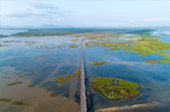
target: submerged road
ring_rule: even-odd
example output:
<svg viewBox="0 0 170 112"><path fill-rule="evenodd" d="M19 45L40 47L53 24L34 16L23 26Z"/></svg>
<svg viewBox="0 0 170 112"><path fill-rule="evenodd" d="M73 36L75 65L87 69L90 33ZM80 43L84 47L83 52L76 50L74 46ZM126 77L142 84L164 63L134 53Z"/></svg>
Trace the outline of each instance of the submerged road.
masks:
<svg viewBox="0 0 170 112"><path fill-rule="evenodd" d="M80 45L81 47L81 80L80 78L81 82L80 95L80 112L87 112L87 106L86 97L86 93L85 78L85 67L84 52L84 48L83 47L85 38L84 37L81 41Z"/></svg>

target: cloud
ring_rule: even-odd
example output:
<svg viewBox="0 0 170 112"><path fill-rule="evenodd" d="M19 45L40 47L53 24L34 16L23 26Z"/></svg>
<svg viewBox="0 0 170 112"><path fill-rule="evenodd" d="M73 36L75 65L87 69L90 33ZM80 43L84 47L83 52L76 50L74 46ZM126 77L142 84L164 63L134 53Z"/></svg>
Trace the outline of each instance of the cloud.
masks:
<svg viewBox="0 0 170 112"><path fill-rule="evenodd" d="M39 9L53 9L51 10L55 9L59 9L61 8L48 4L38 3L36 4L32 4L31 3L32 7Z"/></svg>
<svg viewBox="0 0 170 112"><path fill-rule="evenodd" d="M26 18L37 18L35 17L43 19L44 18L57 18L62 17L67 13L69 12L67 11L65 11L58 7L48 4L45 4L40 3L36 4L30 4L29 10L28 8L27 10L23 12L19 12L7 15L8 16L14 18L19 18L17 19L23 18L21 19Z"/></svg>

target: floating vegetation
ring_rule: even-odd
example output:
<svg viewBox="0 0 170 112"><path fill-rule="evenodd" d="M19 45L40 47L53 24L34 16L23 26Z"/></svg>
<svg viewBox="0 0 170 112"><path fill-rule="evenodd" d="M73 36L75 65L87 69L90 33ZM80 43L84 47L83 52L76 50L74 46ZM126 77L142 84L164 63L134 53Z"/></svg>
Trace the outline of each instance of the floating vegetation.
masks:
<svg viewBox="0 0 170 112"><path fill-rule="evenodd" d="M126 81L121 79L113 78L97 77L95 79L91 81L90 86L91 84L92 88L98 91L103 95L108 98L113 100L122 99L126 99L133 98L139 95L140 93L141 92L137 89L140 87L138 83L130 82L131 81Z"/></svg>
<svg viewBox="0 0 170 112"><path fill-rule="evenodd" d="M35 87L32 85L28 85L29 88Z"/></svg>
<svg viewBox="0 0 170 112"><path fill-rule="evenodd" d="M36 72L31 72L32 75L36 74L34 73Z"/></svg>
<svg viewBox="0 0 170 112"><path fill-rule="evenodd" d="M16 40L5 40L4 43L11 43L20 42L22 41Z"/></svg>
<svg viewBox="0 0 170 112"><path fill-rule="evenodd" d="M164 60L154 60L157 62L161 63L170 64L170 61Z"/></svg>
<svg viewBox="0 0 170 112"><path fill-rule="evenodd" d="M80 75L81 75L81 71L79 70L77 70L75 76L74 77L76 80L79 79Z"/></svg>
<svg viewBox="0 0 170 112"><path fill-rule="evenodd" d="M39 42L31 41L25 41L26 44L34 44Z"/></svg>
<svg viewBox="0 0 170 112"><path fill-rule="evenodd" d="M61 82L66 82L72 80L70 79L74 79L78 80L81 74L81 71L80 70L76 70L76 72L74 76L70 75L70 74L65 77L60 77L56 79L57 81L63 83Z"/></svg>
<svg viewBox="0 0 170 112"><path fill-rule="evenodd" d="M7 84L9 86L22 84L24 82L20 81L17 81L19 82L15 82Z"/></svg>
<svg viewBox="0 0 170 112"><path fill-rule="evenodd" d="M126 69L126 71L134 71L131 69Z"/></svg>
<svg viewBox="0 0 170 112"><path fill-rule="evenodd" d="M150 64L158 64L154 61L149 60L145 61Z"/></svg>
<svg viewBox="0 0 170 112"><path fill-rule="evenodd" d="M79 42L81 40L79 39L73 39L75 40L70 40L74 42Z"/></svg>
<svg viewBox="0 0 170 112"><path fill-rule="evenodd" d="M144 85L140 85L141 88L145 88L145 86Z"/></svg>
<svg viewBox="0 0 170 112"><path fill-rule="evenodd" d="M52 97L56 97L59 96L53 93L51 93L50 96Z"/></svg>
<svg viewBox="0 0 170 112"><path fill-rule="evenodd" d="M65 77L60 77L56 79L57 81L61 83L64 82L70 81L71 77L70 73L69 75L68 75Z"/></svg>
<svg viewBox="0 0 170 112"><path fill-rule="evenodd" d="M20 106L18 105L27 105L22 101L16 101L12 102L12 104Z"/></svg>
<svg viewBox="0 0 170 112"><path fill-rule="evenodd" d="M73 44L72 45L71 43L70 48L78 48L80 46Z"/></svg>
<svg viewBox="0 0 170 112"><path fill-rule="evenodd" d="M17 76L20 78L21 78L25 77L22 75Z"/></svg>
<svg viewBox="0 0 170 112"><path fill-rule="evenodd" d="M103 65L108 63L104 61L100 61L96 62L98 61L94 61L92 62L91 63L91 64L96 65Z"/></svg>
<svg viewBox="0 0 170 112"><path fill-rule="evenodd" d="M0 98L0 101L3 102L9 102L13 100L6 98L5 98Z"/></svg>

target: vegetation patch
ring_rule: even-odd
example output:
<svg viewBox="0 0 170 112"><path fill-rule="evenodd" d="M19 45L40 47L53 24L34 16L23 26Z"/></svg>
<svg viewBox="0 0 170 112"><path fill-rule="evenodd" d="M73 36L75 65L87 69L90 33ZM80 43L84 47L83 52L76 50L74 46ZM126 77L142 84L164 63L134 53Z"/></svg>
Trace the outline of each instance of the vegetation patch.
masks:
<svg viewBox="0 0 170 112"><path fill-rule="evenodd" d="M15 82L7 84L9 86L18 85L24 83L21 81L17 81L19 82Z"/></svg>
<svg viewBox="0 0 170 112"><path fill-rule="evenodd" d="M13 102L12 103L12 104L20 106L18 105L25 105L27 104L22 101L15 101Z"/></svg>
<svg viewBox="0 0 170 112"><path fill-rule="evenodd" d="M59 96L53 93L51 93L50 96L52 97L56 97Z"/></svg>
<svg viewBox="0 0 170 112"><path fill-rule="evenodd" d="M146 62L150 64L158 64L156 62L151 60L147 60Z"/></svg>
<svg viewBox="0 0 170 112"><path fill-rule="evenodd" d="M0 101L3 102L9 102L13 100L6 98L5 98L0 98Z"/></svg>
<svg viewBox="0 0 170 112"><path fill-rule="evenodd" d="M74 42L79 42L81 40L79 39L73 39L75 40L70 40Z"/></svg>
<svg viewBox="0 0 170 112"><path fill-rule="evenodd" d="M131 69L126 69L126 71L134 71Z"/></svg>
<svg viewBox="0 0 170 112"><path fill-rule="evenodd" d="M17 76L20 78L21 78L25 77L22 75Z"/></svg>
<svg viewBox="0 0 170 112"><path fill-rule="evenodd" d="M113 78L99 77L97 77L93 80L92 80L90 84L92 88L98 91L103 95L108 98L113 100L122 99L127 99L137 97L140 93L141 92L137 89L140 87L138 83L130 82L131 81L126 81L121 79Z"/></svg>
<svg viewBox="0 0 170 112"><path fill-rule="evenodd" d="M70 48L78 48L80 46L73 44L72 45L71 43Z"/></svg>
<svg viewBox="0 0 170 112"><path fill-rule="evenodd" d="M32 85L28 85L29 88L35 87Z"/></svg>
<svg viewBox="0 0 170 112"><path fill-rule="evenodd" d="M60 77L56 79L57 81L61 83L64 82L70 81L71 77L70 73L69 75L68 75L65 77Z"/></svg>
<svg viewBox="0 0 170 112"><path fill-rule="evenodd" d="M157 62L161 63L170 64L170 61L164 60L154 60Z"/></svg>
<svg viewBox="0 0 170 112"><path fill-rule="evenodd" d="M35 73L36 72L31 72L31 75L34 75Z"/></svg>
<svg viewBox="0 0 170 112"><path fill-rule="evenodd" d="M74 79L78 80L81 74L81 71L80 70L76 70L75 75L70 75L70 74L64 77L59 77L55 80L57 81L63 83L61 82L66 82L72 80L70 79Z"/></svg>
<svg viewBox="0 0 170 112"><path fill-rule="evenodd" d="M81 75L81 71L79 70L77 70L75 76L74 77L76 80L79 79L80 75Z"/></svg>
<svg viewBox="0 0 170 112"><path fill-rule="evenodd" d="M94 61L92 62L91 63L91 64L96 65L103 65L108 63L104 61L100 61L96 62L98 61Z"/></svg>

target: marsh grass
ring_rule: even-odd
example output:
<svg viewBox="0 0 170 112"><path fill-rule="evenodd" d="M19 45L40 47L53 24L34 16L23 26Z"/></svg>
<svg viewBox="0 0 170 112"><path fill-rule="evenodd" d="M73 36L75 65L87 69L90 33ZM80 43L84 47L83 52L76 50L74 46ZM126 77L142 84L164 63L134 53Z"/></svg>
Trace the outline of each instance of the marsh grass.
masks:
<svg viewBox="0 0 170 112"><path fill-rule="evenodd" d="M21 81L17 81L19 82L15 82L7 84L9 86L18 85L24 83Z"/></svg>

